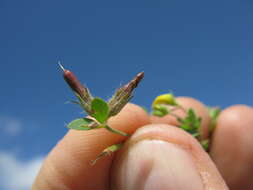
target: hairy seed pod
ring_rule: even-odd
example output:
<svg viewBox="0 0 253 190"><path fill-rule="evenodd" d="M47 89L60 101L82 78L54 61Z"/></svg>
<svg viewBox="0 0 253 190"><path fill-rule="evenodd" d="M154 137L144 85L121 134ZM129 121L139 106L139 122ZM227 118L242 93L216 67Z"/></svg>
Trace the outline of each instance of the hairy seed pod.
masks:
<svg viewBox="0 0 253 190"><path fill-rule="evenodd" d="M68 70L64 70L64 72L63 76L65 80L68 84L71 89L76 93L80 95L81 97L83 96L83 92L87 91L86 90L86 89L80 82L72 72Z"/></svg>
<svg viewBox="0 0 253 190"><path fill-rule="evenodd" d="M110 110L109 112L109 116L113 116L120 112L123 107L127 104L132 97L132 93L134 89L138 86L139 82L141 81L144 76L144 72L140 72L142 73L137 74L130 82L125 85L121 87L115 92L114 96L110 99L108 103L109 105Z"/></svg>
<svg viewBox="0 0 253 190"><path fill-rule="evenodd" d="M88 89L88 88L81 84L81 83L77 78L71 71L64 69L62 65L59 64L63 71L63 75L64 79L72 90L76 93L75 94L78 98L82 107L84 108L86 112L91 113L92 113L91 108L91 102L93 98Z"/></svg>

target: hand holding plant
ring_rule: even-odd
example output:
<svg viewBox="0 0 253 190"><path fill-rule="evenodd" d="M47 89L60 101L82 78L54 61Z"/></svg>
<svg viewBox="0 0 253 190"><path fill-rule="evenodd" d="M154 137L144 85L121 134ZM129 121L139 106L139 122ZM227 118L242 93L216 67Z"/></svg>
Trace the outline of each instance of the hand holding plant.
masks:
<svg viewBox="0 0 253 190"><path fill-rule="evenodd" d="M208 110L202 103L192 98L176 98L170 94L165 94L165 100L162 98L152 106L153 113L158 110L158 116L149 116L140 106L128 104L107 123L111 128L130 135L131 136L114 135L105 128L97 128L97 123L102 124L101 119L96 120L92 111L87 118L92 120L87 123L96 123L88 126L94 130L89 129L82 132L78 130L70 130L56 146L47 157L32 188L34 190L72 189L76 190L89 189L95 190L128 189L196 189L217 189L221 190L228 189L224 182L224 179L231 189L252 189L253 185L251 178L253 174L249 165L252 161L252 146L253 123L252 116L253 112L251 107L241 105L233 106L224 110L220 114L216 108ZM117 144L123 145L118 153L103 158L93 166L88 163L98 156L99 152L108 146L117 149ZM208 139L210 143L208 147L210 158L198 142L200 138L202 140ZM200 129L206 128L213 132L207 136L196 129L200 122ZM91 104L80 104L80 101L72 101L89 110ZM195 121L194 125L188 126L189 121ZM181 124L188 132L180 129ZM199 133L194 139L191 134ZM174 98L174 105L168 105ZM158 106L154 108L155 104L165 107L165 109ZM80 127L87 126L85 122ZM174 118L176 122L167 118ZM107 153L114 152L108 149ZM83 92L83 86L79 88ZM88 99L88 95L82 98ZM126 142L121 141L128 138ZM101 157L108 154L104 153Z"/></svg>
<svg viewBox="0 0 253 190"><path fill-rule="evenodd" d="M79 102L71 101L78 104L86 111L89 116L88 117L76 119L68 124L68 128L76 130L90 130L104 128L111 132L124 136L130 136L123 132L110 127L107 123L108 119L113 116L117 115L121 110L129 101L132 97L132 93L133 91L144 76L143 72L138 74L134 79L124 86L117 89L115 93L111 99L107 102L100 98L93 98L88 88L82 85L72 72L68 70L64 69L62 65L60 65L64 73L63 75L65 80L78 98ZM152 105L152 114L156 116L162 117L168 115L175 117L179 123L179 127L189 133L198 140L205 150L208 151L209 143L209 139L205 139L201 138L200 130L201 122L201 117L197 116L195 112L192 108L186 110L177 102L172 93L169 93L158 96L154 101ZM94 161L92 161L92 164L95 164L97 160L118 150L122 147L123 143L119 143L111 146L102 151ZM210 125L210 134L215 127L215 122L221 109L217 108L210 108L210 114L212 121ZM173 112L176 110L180 110L184 111L186 116L182 118Z"/></svg>
<svg viewBox="0 0 253 190"><path fill-rule="evenodd" d="M100 98L93 98L87 87L83 86L71 71L67 70L61 65L60 66L63 71L63 75L65 80L68 84L80 102L72 101L73 103L79 104L88 115L87 117L76 119L69 123L67 127L71 129L78 130L91 130L103 128L111 132L124 136L130 136L122 131L113 128L108 125L107 122L109 118L118 114L122 109L129 101L132 97L132 92L138 85L141 80L144 76L143 72L137 74L135 78L125 85L116 90L115 94L113 95L111 99L107 102ZM97 160L118 150L122 147L122 143L118 144L115 144L109 147L104 150L98 155L96 159L91 162L91 164L95 164Z"/></svg>

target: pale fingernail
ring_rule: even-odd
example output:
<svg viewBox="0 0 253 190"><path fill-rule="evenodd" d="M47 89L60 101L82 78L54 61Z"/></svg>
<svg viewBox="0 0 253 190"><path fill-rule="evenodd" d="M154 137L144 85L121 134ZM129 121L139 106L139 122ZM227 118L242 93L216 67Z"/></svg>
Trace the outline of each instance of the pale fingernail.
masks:
<svg viewBox="0 0 253 190"><path fill-rule="evenodd" d="M164 189L169 190L185 189L190 190L195 190L204 189L202 181L200 176L197 170L193 160L190 154L178 145L163 141L159 140L144 140L139 142L132 146L124 156L121 162L121 166L117 173L118 180L119 180L117 189L132 190L153 190L157 189L162 190Z"/></svg>

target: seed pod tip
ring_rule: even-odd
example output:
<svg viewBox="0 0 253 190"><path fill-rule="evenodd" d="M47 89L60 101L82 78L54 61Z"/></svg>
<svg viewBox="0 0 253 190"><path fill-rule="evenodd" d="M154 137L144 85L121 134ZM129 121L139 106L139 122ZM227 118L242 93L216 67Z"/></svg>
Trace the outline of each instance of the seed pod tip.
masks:
<svg viewBox="0 0 253 190"><path fill-rule="evenodd" d="M64 71L65 71L65 69L60 62L59 60L58 63L58 64L60 68Z"/></svg>

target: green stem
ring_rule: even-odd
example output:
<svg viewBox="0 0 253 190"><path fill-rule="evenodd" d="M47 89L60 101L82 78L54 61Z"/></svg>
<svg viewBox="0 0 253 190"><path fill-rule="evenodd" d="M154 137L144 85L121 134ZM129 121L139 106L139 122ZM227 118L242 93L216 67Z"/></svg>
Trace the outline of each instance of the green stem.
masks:
<svg viewBox="0 0 253 190"><path fill-rule="evenodd" d="M105 125L105 127L108 131L124 136L128 136L130 135L119 130L112 128L107 125Z"/></svg>

